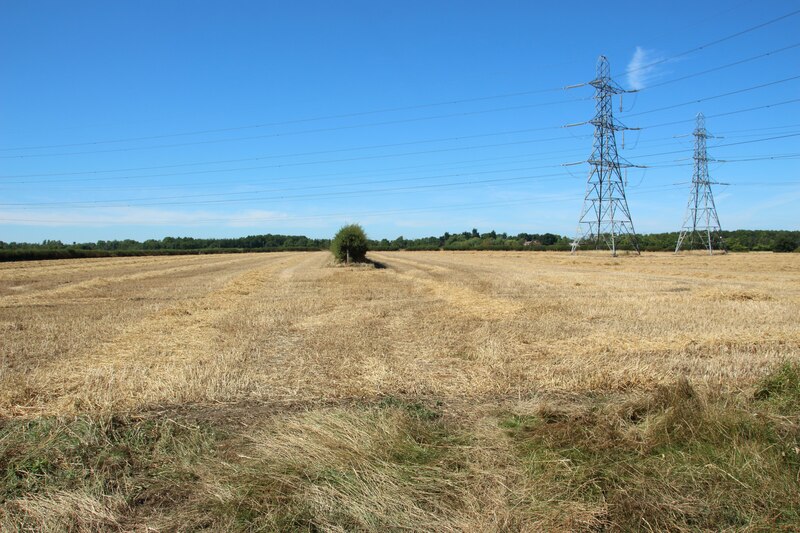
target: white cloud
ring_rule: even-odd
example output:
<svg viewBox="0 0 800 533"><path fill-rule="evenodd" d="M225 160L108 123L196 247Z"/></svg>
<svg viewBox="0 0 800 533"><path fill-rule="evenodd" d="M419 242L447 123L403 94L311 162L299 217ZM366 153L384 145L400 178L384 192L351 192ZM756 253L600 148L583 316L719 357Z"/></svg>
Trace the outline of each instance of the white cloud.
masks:
<svg viewBox="0 0 800 533"><path fill-rule="evenodd" d="M633 90L638 90L643 89L655 78L660 75L657 65L652 64L661 61L661 58L656 55L655 51L647 49L637 46L627 68L627 80L629 88Z"/></svg>

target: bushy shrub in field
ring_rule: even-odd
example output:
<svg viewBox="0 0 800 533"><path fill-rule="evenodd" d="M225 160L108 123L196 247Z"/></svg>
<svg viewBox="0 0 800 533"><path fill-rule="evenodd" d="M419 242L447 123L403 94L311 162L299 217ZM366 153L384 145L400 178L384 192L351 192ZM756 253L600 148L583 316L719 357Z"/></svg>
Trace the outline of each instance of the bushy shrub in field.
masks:
<svg viewBox="0 0 800 533"><path fill-rule="evenodd" d="M368 249L367 236L359 224L351 224L343 227L338 231L331 244L331 250L336 260L340 262L362 262L366 260L366 253Z"/></svg>

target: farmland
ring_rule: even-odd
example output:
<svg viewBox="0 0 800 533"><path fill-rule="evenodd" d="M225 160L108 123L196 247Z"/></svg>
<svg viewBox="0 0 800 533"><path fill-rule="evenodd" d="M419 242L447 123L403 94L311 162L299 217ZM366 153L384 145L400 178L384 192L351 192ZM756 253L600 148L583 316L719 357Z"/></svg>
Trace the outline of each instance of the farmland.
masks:
<svg viewBox="0 0 800 533"><path fill-rule="evenodd" d="M0 515L4 529L154 530L364 530L392 528L417 530L790 529L800 526L800 369L800 262L795 254L674 255L653 253L612 258L604 254L493 252L372 252L376 266L333 266L328 252L109 258L0 264L0 452L3 480Z"/></svg>

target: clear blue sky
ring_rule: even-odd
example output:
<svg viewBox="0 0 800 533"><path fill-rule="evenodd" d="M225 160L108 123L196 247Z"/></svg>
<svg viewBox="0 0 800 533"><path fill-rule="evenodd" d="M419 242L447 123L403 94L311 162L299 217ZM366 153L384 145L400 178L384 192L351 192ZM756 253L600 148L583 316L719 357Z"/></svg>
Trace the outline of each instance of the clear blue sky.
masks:
<svg viewBox="0 0 800 533"><path fill-rule="evenodd" d="M560 128L593 117L592 87L560 88L592 79L597 56L605 53L620 86L641 88L614 105L617 119L642 131L626 133L623 157L652 168L628 170L628 199L638 232L678 231L682 221L691 177L692 137L694 115L705 112L708 130L725 138L709 140L710 155L731 161L711 164L711 177L731 185L714 188L723 228L800 229L800 136L800 101L739 112L800 98L800 78L800 56L800 13L720 42L714 42L800 9L798 1L666 2L333 2L181 1L6 1L0 6L0 241L140 239L174 236L221 237L272 232L326 237L346 222L360 222L372 238L415 237L467 230L574 234L584 192L588 165L560 166L589 157L592 127ZM632 66L662 61L655 66L625 73Z"/></svg>

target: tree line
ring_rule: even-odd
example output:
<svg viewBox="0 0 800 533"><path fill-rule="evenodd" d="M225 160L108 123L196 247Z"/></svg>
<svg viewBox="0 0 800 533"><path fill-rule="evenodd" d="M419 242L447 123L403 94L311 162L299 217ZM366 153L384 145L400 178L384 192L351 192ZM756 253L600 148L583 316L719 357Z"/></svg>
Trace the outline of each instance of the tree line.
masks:
<svg viewBox="0 0 800 533"><path fill-rule="evenodd" d="M379 251L402 250L538 250L570 251L573 238L550 233L539 234L525 233L510 235L493 231L481 234L476 228L471 231L452 234L446 232L443 236L407 239L401 236L393 240L370 240L370 249ZM800 231L770 230L737 230L720 232L727 250L734 252L759 251L790 252L800 251ZM638 235L639 246L642 251L674 251L679 234L675 232L668 233ZM623 236L618 245L619 250L634 249L628 236Z"/></svg>
<svg viewBox="0 0 800 533"><path fill-rule="evenodd" d="M131 255L142 255L293 251L310 251L330 248L331 240L289 235L264 234L237 238L205 239L189 237L169 237L139 241L128 239L69 244L56 240L47 240L37 243L0 242L0 261L82 257L97 257ZM473 227L472 231L411 239L400 236L395 239L369 240L369 249L379 251L404 250L499 250L568 251L573 238L551 233L520 233L513 235L493 231L482 233ZM736 230L721 232L727 250L734 252L759 251L788 252L800 251L800 231L770 230ZM673 251L678 237L678 232L638 235L640 248L644 251ZM633 249L630 241L623 237L618 247L622 250Z"/></svg>
<svg viewBox="0 0 800 533"><path fill-rule="evenodd" d="M169 237L139 241L130 239L118 240L101 240L94 242L68 244L58 240L45 240L40 243L0 242L0 261L122 256L156 255L210 254L227 253L292 251L314 251L329 248L331 239L314 239L303 236L264 234L235 238L207 239L188 237Z"/></svg>

